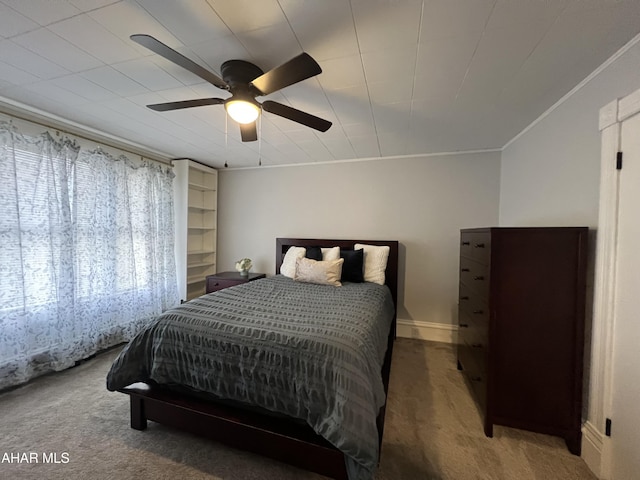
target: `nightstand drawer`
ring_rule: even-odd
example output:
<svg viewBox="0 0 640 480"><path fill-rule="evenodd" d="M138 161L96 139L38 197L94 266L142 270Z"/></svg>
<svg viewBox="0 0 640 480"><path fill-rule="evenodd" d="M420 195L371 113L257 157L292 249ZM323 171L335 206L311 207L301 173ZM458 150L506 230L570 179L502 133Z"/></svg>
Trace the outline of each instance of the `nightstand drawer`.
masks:
<svg viewBox="0 0 640 480"><path fill-rule="evenodd" d="M259 279L267 277L265 273L250 273L246 276L242 276L237 272L221 272L216 274L207 276L206 279L206 293L210 293Z"/></svg>
<svg viewBox="0 0 640 480"><path fill-rule="evenodd" d="M209 293L244 283L244 281L237 281L225 279L218 279L209 277L207 279L206 292Z"/></svg>

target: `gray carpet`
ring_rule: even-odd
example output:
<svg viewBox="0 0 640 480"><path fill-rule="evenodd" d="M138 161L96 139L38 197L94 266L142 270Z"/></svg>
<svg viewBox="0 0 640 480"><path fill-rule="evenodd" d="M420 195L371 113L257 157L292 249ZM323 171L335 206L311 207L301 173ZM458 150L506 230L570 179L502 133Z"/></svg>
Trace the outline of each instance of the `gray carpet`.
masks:
<svg viewBox="0 0 640 480"><path fill-rule="evenodd" d="M0 479L36 479L41 480L130 479L285 480L289 479L318 480L325 478L267 459L239 451L150 422L148 430L141 432L129 429L128 396L109 392L104 387L105 374L118 351L112 350L70 370L42 377L22 387L0 394ZM480 416L455 365L455 350L451 345L398 339L395 345L387 416L381 461L376 480L416 479L451 480L481 479L596 480L582 460L568 452L561 439L497 426L491 440L483 435ZM25 458L36 458L38 462L7 463L12 454ZM51 460L60 463L43 463L43 453Z"/></svg>

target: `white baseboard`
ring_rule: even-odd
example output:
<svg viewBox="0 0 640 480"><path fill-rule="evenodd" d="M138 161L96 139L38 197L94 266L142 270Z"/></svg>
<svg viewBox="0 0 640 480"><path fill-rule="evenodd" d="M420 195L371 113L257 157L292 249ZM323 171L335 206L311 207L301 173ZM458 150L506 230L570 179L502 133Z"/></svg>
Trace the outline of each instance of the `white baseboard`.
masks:
<svg viewBox="0 0 640 480"><path fill-rule="evenodd" d="M397 319L397 336L407 338L412 338L424 340L451 343L455 343L457 336L457 326L448 324L444 324L420 321L404 319Z"/></svg>
<svg viewBox="0 0 640 480"><path fill-rule="evenodd" d="M582 430L582 437L581 456L591 471L600 479L604 478L603 465L603 454L605 438L604 434L597 429L593 424L588 421L584 423Z"/></svg>

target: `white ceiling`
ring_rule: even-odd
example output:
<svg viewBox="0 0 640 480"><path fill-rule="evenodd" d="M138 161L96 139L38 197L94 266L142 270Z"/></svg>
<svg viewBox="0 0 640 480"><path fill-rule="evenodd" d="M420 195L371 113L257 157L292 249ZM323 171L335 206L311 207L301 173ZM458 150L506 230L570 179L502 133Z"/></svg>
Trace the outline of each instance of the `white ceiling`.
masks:
<svg viewBox="0 0 640 480"><path fill-rule="evenodd" d="M216 167L238 167L262 164L288 164L500 148L640 32L640 0L120 0L0 0L0 95L8 105L22 104L134 143L169 158L188 157ZM225 136L225 109L220 105L161 113L145 108L146 104L225 95L221 90L129 40L133 33L150 34L218 75L221 62L233 58L249 60L267 71L306 50L322 66L323 73L266 97L333 121L333 126L324 134L268 113L262 115L261 142L240 143L238 126L229 120Z"/></svg>

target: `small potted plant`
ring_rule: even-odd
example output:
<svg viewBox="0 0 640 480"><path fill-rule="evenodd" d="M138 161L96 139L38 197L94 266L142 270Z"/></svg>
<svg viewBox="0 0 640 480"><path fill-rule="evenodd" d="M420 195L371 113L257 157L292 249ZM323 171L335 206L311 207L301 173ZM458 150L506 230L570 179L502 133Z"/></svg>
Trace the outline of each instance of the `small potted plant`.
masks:
<svg viewBox="0 0 640 480"><path fill-rule="evenodd" d="M244 258L236 262L235 267L237 271L239 271L241 276L248 276L248 272L252 266L252 260L248 258Z"/></svg>

